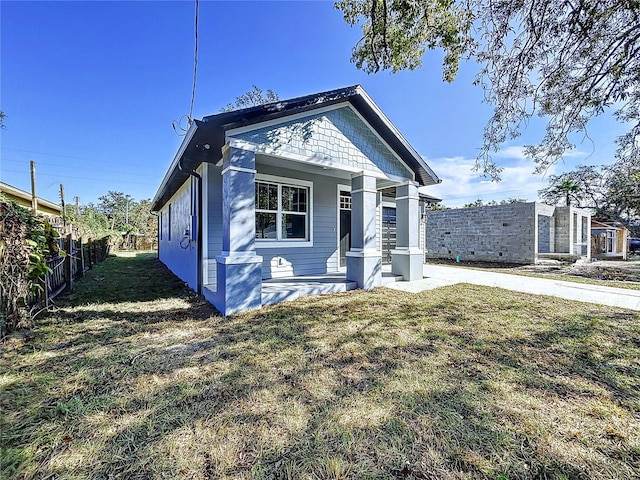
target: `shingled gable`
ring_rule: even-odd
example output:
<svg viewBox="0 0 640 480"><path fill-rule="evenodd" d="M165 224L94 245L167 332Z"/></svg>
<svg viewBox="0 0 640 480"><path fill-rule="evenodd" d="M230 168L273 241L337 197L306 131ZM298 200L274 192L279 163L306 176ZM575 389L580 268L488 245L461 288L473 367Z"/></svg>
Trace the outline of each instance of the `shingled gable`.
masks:
<svg viewBox="0 0 640 480"><path fill-rule="evenodd" d="M191 172L203 162L214 163L219 161L222 148L226 141L226 135L228 131L265 123L293 116L336 105L348 103L405 165L414 173L415 179L420 186L433 185L441 181L437 176L367 94L360 85L348 87L238 110L204 117L201 121L194 121L186 135L154 199L152 208L155 212L160 209L185 181Z"/></svg>

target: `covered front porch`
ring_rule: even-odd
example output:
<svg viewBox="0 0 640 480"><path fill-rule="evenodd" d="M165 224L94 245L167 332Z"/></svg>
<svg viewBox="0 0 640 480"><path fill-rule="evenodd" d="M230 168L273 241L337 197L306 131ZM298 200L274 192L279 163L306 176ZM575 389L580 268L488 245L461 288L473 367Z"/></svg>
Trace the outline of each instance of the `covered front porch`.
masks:
<svg viewBox="0 0 640 480"><path fill-rule="evenodd" d="M389 174L371 167L363 170L314 158L300 159L283 151L275 158L260 145L232 140L224 147L222 164L210 175L204 175L209 179L221 178L220 185L206 185L209 195L221 194L220 246L210 244L204 255L208 266L213 262L214 272L209 268L203 291L204 296L225 315L303 296L351 290L356 288L371 289L382 285L388 280L416 280L422 278L423 252L420 246L421 216L417 182L410 178ZM383 190L393 203L395 211L395 244L389 255L391 262L383 270L381 233Z"/></svg>
<svg viewBox="0 0 640 480"><path fill-rule="evenodd" d="M314 296L344 292L357 289L358 285L357 282L347 279L346 271L336 273L330 273L314 275L306 275L267 279L262 281L262 287L261 294L262 306L288 301L292 301L305 296ZM382 274L381 285L402 281L402 277L391 272L391 265L382 265Z"/></svg>

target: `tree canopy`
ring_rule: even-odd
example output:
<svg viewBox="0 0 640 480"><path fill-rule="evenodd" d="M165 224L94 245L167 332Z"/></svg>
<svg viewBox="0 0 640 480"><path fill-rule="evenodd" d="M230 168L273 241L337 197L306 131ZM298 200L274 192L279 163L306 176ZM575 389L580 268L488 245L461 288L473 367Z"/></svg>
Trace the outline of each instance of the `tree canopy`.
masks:
<svg viewBox="0 0 640 480"><path fill-rule="evenodd" d="M549 177L549 186L539 191L539 195L542 200L551 204L566 204L569 198L573 206L593 209L596 216L602 219L620 221L630 227L640 225L640 162L633 163L629 161L617 161L613 165L593 166L582 165L571 171Z"/></svg>
<svg viewBox="0 0 640 480"><path fill-rule="evenodd" d="M423 54L428 49L442 49L445 53L442 67L444 80L451 81L455 78L461 59L474 59L480 66L475 82L484 89L486 101L495 109L484 130L484 140L476 164L488 176L499 180L501 169L490 156L506 141L518 137L522 126L535 116L547 118L546 131L539 144L526 146L525 153L537 163L536 172L543 172L575 146L572 139L575 134L588 135L587 124L590 119L612 109L616 118L629 129L617 139L617 161L636 162L640 154L640 0L339 0L334 6L342 11L346 22L351 25L361 25L363 36L353 48L352 60L358 68L370 73L386 70L396 71L421 67Z"/></svg>
<svg viewBox="0 0 640 480"><path fill-rule="evenodd" d="M279 97L273 90L269 89L265 92L254 84L251 90L237 97L234 102L229 104L221 109L221 112L228 112L236 110L278 101Z"/></svg>

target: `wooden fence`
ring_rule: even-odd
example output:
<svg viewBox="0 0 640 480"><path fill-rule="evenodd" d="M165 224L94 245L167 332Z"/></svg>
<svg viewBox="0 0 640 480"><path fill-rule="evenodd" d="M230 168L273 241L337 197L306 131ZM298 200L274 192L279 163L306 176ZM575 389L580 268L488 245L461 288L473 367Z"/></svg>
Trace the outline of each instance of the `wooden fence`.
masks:
<svg viewBox="0 0 640 480"><path fill-rule="evenodd" d="M58 243L60 250L64 251L65 255L58 255L47 260L47 265L52 271L45 276L40 293L30 299L29 304L48 306L53 298L63 292L71 289L73 282L83 277L85 272L90 269L96 264L107 258L110 248L108 236L99 240L88 239L84 244L82 238L73 239L71 234L60 238Z"/></svg>

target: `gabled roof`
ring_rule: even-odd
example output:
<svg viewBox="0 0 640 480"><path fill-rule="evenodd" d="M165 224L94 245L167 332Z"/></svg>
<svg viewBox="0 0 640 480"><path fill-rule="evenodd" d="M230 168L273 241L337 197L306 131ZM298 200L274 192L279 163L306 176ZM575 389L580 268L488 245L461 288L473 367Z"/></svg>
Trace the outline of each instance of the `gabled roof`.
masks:
<svg viewBox="0 0 640 480"><path fill-rule="evenodd" d="M25 207L30 209L32 197L30 193L0 181L0 193L4 193L10 200L13 200ZM37 201L39 209L43 209L44 213L59 215L62 213L62 207L55 203L37 196Z"/></svg>
<svg viewBox="0 0 640 480"><path fill-rule="evenodd" d="M373 101L359 84L343 88L223 113L207 116L200 121L194 121L188 132L160 186L152 203L152 210L157 210L162 207L184 182L192 171L204 162L215 163L220 159L221 149L224 144L226 131L302 113L337 104L348 102L365 120L414 173L419 186L431 185L442 182L439 178Z"/></svg>

